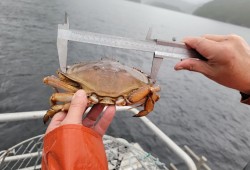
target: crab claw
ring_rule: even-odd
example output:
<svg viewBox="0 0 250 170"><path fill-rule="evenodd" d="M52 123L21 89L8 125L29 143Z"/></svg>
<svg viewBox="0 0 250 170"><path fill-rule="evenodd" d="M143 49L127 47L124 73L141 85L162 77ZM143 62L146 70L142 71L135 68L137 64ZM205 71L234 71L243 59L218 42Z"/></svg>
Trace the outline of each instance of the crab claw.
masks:
<svg viewBox="0 0 250 170"><path fill-rule="evenodd" d="M51 118L57 113L61 111L63 111L67 112L69 108L70 104L71 103L67 103L63 105L55 105L50 108L46 113L43 118L44 125L45 124L46 124L47 121Z"/></svg>
<svg viewBox="0 0 250 170"><path fill-rule="evenodd" d="M146 101L144 106L144 110L142 110L137 114L132 117L140 117L148 115L154 108L155 101L156 102L159 98L159 96L155 93L151 93L153 94L149 95Z"/></svg>
<svg viewBox="0 0 250 170"><path fill-rule="evenodd" d="M46 123L49 119L50 118L49 115L45 114L43 118L43 123L46 124Z"/></svg>
<svg viewBox="0 0 250 170"><path fill-rule="evenodd" d="M138 114L137 114L132 117L139 117L146 116L149 112L145 110L140 111Z"/></svg>
<svg viewBox="0 0 250 170"><path fill-rule="evenodd" d="M144 110L141 111L137 114L132 117L140 117L145 116L150 112L152 111L154 107L154 103L155 103L151 96L149 96L144 106Z"/></svg>
<svg viewBox="0 0 250 170"><path fill-rule="evenodd" d="M62 108L57 109L59 110L55 110L52 108L50 109L46 112L46 113L43 118L43 123L46 124L50 118L51 118ZM54 108L58 106L59 105L56 105L52 107L54 107ZM60 104L59 106L61 106Z"/></svg>

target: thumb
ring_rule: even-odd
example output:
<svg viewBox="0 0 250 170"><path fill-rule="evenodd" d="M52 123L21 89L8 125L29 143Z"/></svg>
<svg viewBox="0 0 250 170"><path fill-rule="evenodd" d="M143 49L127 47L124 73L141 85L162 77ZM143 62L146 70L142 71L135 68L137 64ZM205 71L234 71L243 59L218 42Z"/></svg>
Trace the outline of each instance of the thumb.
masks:
<svg viewBox="0 0 250 170"><path fill-rule="evenodd" d="M66 115L66 113L64 112L60 112L56 114L55 114L52 119L49 125L48 126L48 127L45 134L46 134L53 130L61 125L61 123L64 119Z"/></svg>
<svg viewBox="0 0 250 170"><path fill-rule="evenodd" d="M82 124L82 117L87 105L87 99L86 94L84 90L78 90L74 95L72 98L71 104L65 119L63 120L62 124Z"/></svg>
<svg viewBox="0 0 250 170"><path fill-rule="evenodd" d="M205 75L210 75L211 73L211 68L206 62L199 59L193 58L187 58L189 59L185 59L175 65L174 69L178 71L179 70L187 70L201 73Z"/></svg>

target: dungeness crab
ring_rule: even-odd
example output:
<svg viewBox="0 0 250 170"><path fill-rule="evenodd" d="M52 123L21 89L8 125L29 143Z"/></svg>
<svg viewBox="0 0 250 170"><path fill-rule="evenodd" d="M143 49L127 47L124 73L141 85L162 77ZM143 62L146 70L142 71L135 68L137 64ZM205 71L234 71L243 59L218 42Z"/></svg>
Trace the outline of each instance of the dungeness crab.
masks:
<svg viewBox="0 0 250 170"><path fill-rule="evenodd" d="M60 111L67 111L69 107L71 99L75 92L79 89L84 89L88 97L89 105L100 103L106 105L111 105L124 106L135 105L139 106L143 105L144 109L137 114L136 117L144 116L153 110L155 102L159 99L158 91L160 91L160 87L153 84L150 80L149 76L148 76L137 69L133 68L123 65L116 61L110 60L105 59L105 60L94 61L83 63L76 64L71 66L67 69L66 73L64 73L59 70L57 73L59 78L53 76L49 76L44 78L44 83L49 85L55 88L57 92L52 94L50 101L52 106L45 115L43 119L44 123L46 123L50 117ZM59 92L58 88L66 91L66 93Z"/></svg>

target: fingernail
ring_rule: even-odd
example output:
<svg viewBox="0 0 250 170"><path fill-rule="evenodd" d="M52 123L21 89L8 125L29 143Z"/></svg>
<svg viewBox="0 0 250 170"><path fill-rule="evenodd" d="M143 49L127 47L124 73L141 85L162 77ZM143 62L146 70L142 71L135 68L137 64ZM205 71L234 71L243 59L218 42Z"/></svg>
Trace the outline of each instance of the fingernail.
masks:
<svg viewBox="0 0 250 170"><path fill-rule="evenodd" d="M85 95L85 91L83 90L78 90L74 95L72 98L73 99L76 97L83 97Z"/></svg>
<svg viewBox="0 0 250 170"><path fill-rule="evenodd" d="M178 70L182 70L184 68L182 67L177 67L174 69Z"/></svg>
<svg viewBox="0 0 250 170"><path fill-rule="evenodd" d="M190 37L186 37L182 39L183 44L184 43L188 40L190 39Z"/></svg>

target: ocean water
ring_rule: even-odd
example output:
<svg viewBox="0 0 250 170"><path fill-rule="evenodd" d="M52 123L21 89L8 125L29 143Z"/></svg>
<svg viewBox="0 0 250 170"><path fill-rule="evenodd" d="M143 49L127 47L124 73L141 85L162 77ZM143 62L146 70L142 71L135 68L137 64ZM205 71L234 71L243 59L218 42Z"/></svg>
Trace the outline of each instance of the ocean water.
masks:
<svg viewBox="0 0 250 170"><path fill-rule="evenodd" d="M54 74L59 66L56 46L57 24L64 22L64 12L69 14L71 28L139 39L145 39L148 29L153 28L153 37L171 41L174 36L180 42L185 36L201 35L206 33L223 34L235 33L241 35L250 43L250 29L180 13L121 0L95 0L73 1L61 0L49 1L27 0L0 0L0 113L39 110L45 110L49 108L48 98L52 92L51 88L42 83L43 77ZM199 74L186 71L175 72L173 67L179 60L165 59L159 73L157 82L161 87L161 99L157 103L153 112L147 116L165 133L180 146L188 145L198 154L207 157L209 166L216 170L231 170L242 169L250 159L250 107L240 103L240 96L238 92L219 85ZM172 154L158 138L137 119L127 112L117 114L108 131L109 135L125 138L131 142L138 142L147 151L158 157L163 162L167 164L171 161L181 169L185 170L184 163ZM69 43L69 64L85 60L95 60L104 57L110 57L149 73L153 54L75 43ZM0 150L5 149L29 137L43 133L47 127L40 120L9 123L0 123Z"/></svg>

